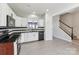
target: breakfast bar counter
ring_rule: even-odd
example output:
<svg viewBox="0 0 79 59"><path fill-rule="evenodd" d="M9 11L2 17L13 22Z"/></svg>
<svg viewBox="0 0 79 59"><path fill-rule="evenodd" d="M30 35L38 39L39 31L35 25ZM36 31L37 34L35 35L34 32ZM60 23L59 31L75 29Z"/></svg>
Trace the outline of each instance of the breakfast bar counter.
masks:
<svg viewBox="0 0 79 59"><path fill-rule="evenodd" d="M4 28L0 28L0 55L18 55L20 51L21 46L18 41L19 41L20 36L21 38L21 33L32 33L37 32L39 34L38 41L44 40L44 28L30 29L29 29L26 27L18 27L10 28L6 28L2 27ZM33 34L33 36L34 36L34 35Z"/></svg>
<svg viewBox="0 0 79 59"><path fill-rule="evenodd" d="M14 43L16 39L20 36L20 33L11 33L13 34L8 35L10 34L4 34L0 36L0 55L14 55L15 54L14 51Z"/></svg>

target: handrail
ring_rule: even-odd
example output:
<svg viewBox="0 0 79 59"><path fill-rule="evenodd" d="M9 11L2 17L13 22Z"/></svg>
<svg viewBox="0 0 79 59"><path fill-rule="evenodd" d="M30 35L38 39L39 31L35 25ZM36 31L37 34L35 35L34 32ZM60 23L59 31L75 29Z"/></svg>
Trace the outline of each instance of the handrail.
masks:
<svg viewBox="0 0 79 59"><path fill-rule="evenodd" d="M59 20L59 21L68 27L72 29L72 27L71 27L63 22L64 21Z"/></svg>
<svg viewBox="0 0 79 59"><path fill-rule="evenodd" d="M71 36L71 37L73 41L73 27L71 27L63 22L64 21L59 20L59 22L63 24L69 28L71 29L72 34L70 35L64 30L63 29L63 28L59 27L70 36Z"/></svg>
<svg viewBox="0 0 79 59"><path fill-rule="evenodd" d="M62 30L70 36L73 36L71 35L67 32L61 27L60 27Z"/></svg>

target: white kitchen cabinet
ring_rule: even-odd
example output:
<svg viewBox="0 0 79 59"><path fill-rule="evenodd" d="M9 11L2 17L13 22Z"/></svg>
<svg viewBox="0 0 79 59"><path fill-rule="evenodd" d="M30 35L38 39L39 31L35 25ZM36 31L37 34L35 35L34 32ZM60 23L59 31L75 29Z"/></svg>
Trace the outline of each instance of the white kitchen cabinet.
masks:
<svg viewBox="0 0 79 59"><path fill-rule="evenodd" d="M38 40L38 32L30 32L28 33L22 33L21 36L21 42L19 43L27 42L34 41Z"/></svg>
<svg viewBox="0 0 79 59"><path fill-rule="evenodd" d="M28 37L27 41L33 41L38 40L38 32L30 32L29 34L28 32Z"/></svg>
<svg viewBox="0 0 79 59"><path fill-rule="evenodd" d="M28 33L24 33L24 42L27 42L28 40Z"/></svg>
<svg viewBox="0 0 79 59"><path fill-rule="evenodd" d="M21 40L18 42L21 43L25 42L25 33L21 33Z"/></svg>

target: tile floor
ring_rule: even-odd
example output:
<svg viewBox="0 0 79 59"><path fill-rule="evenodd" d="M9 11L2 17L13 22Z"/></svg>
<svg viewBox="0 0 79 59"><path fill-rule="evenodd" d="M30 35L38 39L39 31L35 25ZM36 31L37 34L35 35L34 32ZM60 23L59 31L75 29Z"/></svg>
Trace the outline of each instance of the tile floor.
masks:
<svg viewBox="0 0 79 59"><path fill-rule="evenodd" d="M22 44L21 48L20 55L78 55L79 53L79 45L76 45L72 43L68 42L65 41L60 39L54 38L54 40L46 41L39 41L30 43Z"/></svg>

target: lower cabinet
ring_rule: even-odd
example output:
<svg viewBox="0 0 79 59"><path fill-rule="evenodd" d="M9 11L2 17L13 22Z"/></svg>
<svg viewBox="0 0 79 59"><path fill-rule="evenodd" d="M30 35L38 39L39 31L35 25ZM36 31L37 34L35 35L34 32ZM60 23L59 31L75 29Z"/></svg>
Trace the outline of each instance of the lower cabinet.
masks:
<svg viewBox="0 0 79 59"><path fill-rule="evenodd" d="M31 41L35 41L38 40L38 32L32 32L25 34L25 41L27 42ZM26 35L27 35L28 36L26 36ZM26 38L27 37L27 40Z"/></svg>
<svg viewBox="0 0 79 59"><path fill-rule="evenodd" d="M21 33L21 37L19 43L21 43L25 42L25 33Z"/></svg>
<svg viewBox="0 0 79 59"><path fill-rule="evenodd" d="M38 32L31 32L27 33L22 33L21 36L21 43L26 42L34 41L38 40Z"/></svg>
<svg viewBox="0 0 79 59"><path fill-rule="evenodd" d="M13 42L8 42L6 43L0 43L0 55L13 55L14 53L14 49Z"/></svg>

